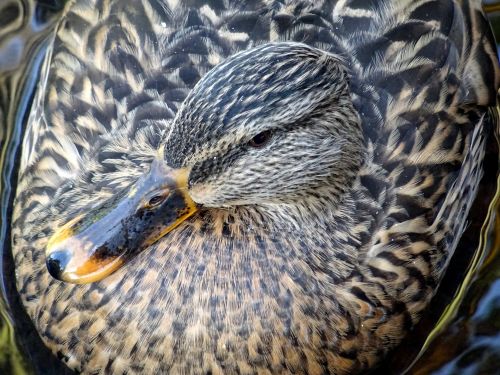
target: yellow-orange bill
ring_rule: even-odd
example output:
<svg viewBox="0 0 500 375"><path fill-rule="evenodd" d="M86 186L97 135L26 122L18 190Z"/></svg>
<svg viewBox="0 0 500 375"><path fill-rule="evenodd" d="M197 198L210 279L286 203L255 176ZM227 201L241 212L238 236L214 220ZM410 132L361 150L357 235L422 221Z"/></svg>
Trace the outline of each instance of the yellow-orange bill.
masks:
<svg viewBox="0 0 500 375"><path fill-rule="evenodd" d="M160 161L154 161L149 172L135 183L94 208L82 213L58 229L48 241L46 249L46 260L48 271L54 278L71 283L87 283L101 280L123 266L131 257L145 249L183 222L197 210L197 206L188 194L187 187L188 171L184 169L171 169Z"/></svg>

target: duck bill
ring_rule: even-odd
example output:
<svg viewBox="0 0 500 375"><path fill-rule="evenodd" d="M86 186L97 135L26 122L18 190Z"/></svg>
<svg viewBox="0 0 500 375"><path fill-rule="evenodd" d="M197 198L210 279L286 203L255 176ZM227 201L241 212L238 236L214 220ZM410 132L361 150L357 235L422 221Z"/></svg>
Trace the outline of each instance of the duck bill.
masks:
<svg viewBox="0 0 500 375"><path fill-rule="evenodd" d="M189 171L182 169L171 169L160 161L154 161L150 171L130 187L123 190L98 206L79 215L58 229L48 241L46 249L46 263L50 274L56 279L73 283L86 283L99 281L117 270L135 255L147 248L180 224L197 211L197 206L188 194L187 183Z"/></svg>

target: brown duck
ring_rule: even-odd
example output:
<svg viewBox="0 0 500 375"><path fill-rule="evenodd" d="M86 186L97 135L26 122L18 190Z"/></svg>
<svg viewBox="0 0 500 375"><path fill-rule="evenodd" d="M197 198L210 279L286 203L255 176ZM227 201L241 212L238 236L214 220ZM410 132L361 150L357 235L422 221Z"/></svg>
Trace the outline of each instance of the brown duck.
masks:
<svg viewBox="0 0 500 375"><path fill-rule="evenodd" d="M462 232L481 176L488 118L487 107L495 104L499 80L495 43L478 1L368 1L301 1L151 0L139 2L117 0L70 1L49 48L24 140L13 222L13 245L19 293L44 342L72 368L85 373L255 374L352 374L372 368L413 328L434 294Z"/></svg>

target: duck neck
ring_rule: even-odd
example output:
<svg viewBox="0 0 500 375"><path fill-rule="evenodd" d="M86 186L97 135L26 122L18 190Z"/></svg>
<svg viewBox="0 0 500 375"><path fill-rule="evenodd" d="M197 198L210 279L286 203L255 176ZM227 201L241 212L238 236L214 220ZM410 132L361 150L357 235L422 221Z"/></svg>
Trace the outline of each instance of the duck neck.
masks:
<svg viewBox="0 0 500 375"><path fill-rule="evenodd" d="M299 202L234 207L226 210L216 210L212 212L218 212L221 227L225 227L233 243L252 241L257 241L269 249L263 251L286 260L294 259L302 262L307 267L326 276L329 283L337 283L348 278L357 264L359 253L358 248L360 241L352 229L357 225L356 205L351 191L343 194L342 199L338 200L338 195L319 194ZM232 246L233 250L239 246Z"/></svg>

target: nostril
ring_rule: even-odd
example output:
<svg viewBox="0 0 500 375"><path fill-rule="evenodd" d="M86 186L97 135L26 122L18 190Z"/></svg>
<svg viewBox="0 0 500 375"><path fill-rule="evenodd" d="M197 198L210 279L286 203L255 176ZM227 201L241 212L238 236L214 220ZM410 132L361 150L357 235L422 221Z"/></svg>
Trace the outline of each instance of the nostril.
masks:
<svg viewBox="0 0 500 375"><path fill-rule="evenodd" d="M47 256L46 263L47 268L51 276L56 279L61 280L61 276L70 260L71 256L67 251L55 251Z"/></svg>

